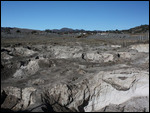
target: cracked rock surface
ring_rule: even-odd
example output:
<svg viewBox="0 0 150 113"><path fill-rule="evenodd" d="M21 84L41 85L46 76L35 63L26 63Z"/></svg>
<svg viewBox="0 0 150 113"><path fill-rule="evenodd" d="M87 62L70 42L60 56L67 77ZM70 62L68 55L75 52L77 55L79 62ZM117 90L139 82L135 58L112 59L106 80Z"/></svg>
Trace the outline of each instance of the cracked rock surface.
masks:
<svg viewBox="0 0 150 113"><path fill-rule="evenodd" d="M149 44L139 44L123 47L116 45L98 45L100 46L80 45L71 46L61 45L57 46L51 45L44 45L28 45L28 47L20 45L16 47L1 47L1 111L19 111L42 112L102 112L149 112Z"/></svg>

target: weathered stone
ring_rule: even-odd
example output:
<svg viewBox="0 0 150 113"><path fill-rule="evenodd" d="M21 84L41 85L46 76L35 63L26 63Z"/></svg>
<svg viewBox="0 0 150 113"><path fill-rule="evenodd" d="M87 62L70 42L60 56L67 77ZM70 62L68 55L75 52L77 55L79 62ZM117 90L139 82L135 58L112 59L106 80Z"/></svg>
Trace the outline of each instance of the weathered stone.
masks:
<svg viewBox="0 0 150 113"><path fill-rule="evenodd" d="M8 95L5 100L4 102L1 106L1 108L6 109L13 109L13 108L19 101L19 100L16 96L10 95Z"/></svg>
<svg viewBox="0 0 150 113"><path fill-rule="evenodd" d="M149 44L139 44L135 45L131 45L130 49L134 49L138 51L139 52L149 52Z"/></svg>
<svg viewBox="0 0 150 113"><path fill-rule="evenodd" d="M13 53L13 55L22 56L30 56L36 53L37 52L35 52L32 50L26 48L20 47L15 47Z"/></svg>
<svg viewBox="0 0 150 113"><path fill-rule="evenodd" d="M113 47L117 47L118 51L113 51L112 47L107 46L107 51L104 50L105 46L103 48L99 47L79 46L53 46L39 45L35 45L30 48L16 47L15 46L16 50L10 49L9 51L13 53L13 59L17 61L18 59L18 65L15 73L10 73L13 74L13 78L9 77L5 80L2 80L1 89L1 95L2 99L1 104L2 109L8 109L12 111L28 111L35 112L33 111L50 112L92 112L96 111L111 112L139 111L148 112L149 110L149 72L146 63L149 64L149 58L148 53L150 52L145 49L143 50L128 51L129 47L123 48L115 46ZM12 61L8 61L3 59L1 71ZM35 59L34 53L38 53L39 58ZM33 48L37 48L36 52ZM119 53L119 58L118 56L114 57ZM26 48L28 50L25 52ZM109 48L111 49L109 52Z"/></svg>

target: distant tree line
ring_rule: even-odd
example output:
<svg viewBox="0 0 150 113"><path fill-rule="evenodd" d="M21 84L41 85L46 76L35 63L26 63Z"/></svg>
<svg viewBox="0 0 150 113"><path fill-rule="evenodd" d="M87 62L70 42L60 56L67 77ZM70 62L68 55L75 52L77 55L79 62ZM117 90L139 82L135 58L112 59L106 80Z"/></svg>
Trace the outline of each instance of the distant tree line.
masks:
<svg viewBox="0 0 150 113"><path fill-rule="evenodd" d="M43 32L50 33L65 34L79 33L83 34L84 33L91 35L89 34L104 33L113 33L124 34L128 33L133 34L140 33L144 33L148 31L149 31L149 25L143 25L139 26L125 30L117 30L119 29L113 30L109 30L103 31L97 30L89 31L91 30L77 29L66 28L58 29L51 29L53 30L47 29L43 31L31 30L26 31L22 29L18 28L2 27L1 28L1 32L3 32L7 34L11 34L15 32L18 34L23 33L35 34Z"/></svg>

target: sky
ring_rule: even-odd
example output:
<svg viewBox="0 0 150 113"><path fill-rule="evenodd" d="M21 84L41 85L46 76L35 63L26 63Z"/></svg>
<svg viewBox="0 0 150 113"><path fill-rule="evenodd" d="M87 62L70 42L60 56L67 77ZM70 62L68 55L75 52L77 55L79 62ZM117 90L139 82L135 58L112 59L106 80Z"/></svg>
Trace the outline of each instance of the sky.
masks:
<svg viewBox="0 0 150 113"><path fill-rule="evenodd" d="M120 30L127 29L138 26L148 24L149 26L149 1L1 1L1 27L14 27L25 28L41 30L50 29L60 29L65 27L70 28L76 29L93 30L116 30L116 29Z"/></svg>

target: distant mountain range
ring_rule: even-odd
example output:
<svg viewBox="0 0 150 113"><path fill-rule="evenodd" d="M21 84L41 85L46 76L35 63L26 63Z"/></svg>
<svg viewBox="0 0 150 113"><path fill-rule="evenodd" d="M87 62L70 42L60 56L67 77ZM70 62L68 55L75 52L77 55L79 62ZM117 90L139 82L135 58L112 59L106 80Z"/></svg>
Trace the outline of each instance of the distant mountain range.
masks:
<svg viewBox="0 0 150 113"><path fill-rule="evenodd" d="M59 29L47 29L43 31L37 30L27 29L17 28L5 27L1 27L1 32L4 32L9 34L12 33L16 32L18 33L22 32L23 33L32 33L32 34L41 32L52 33L80 33L78 32L84 33L82 32L91 33L100 33L104 32L111 33L129 33L133 34L140 33L144 33L148 31L149 31L149 25L142 25L140 26L139 26L125 30L116 30L118 29L114 30L110 30L104 31L97 30L91 31L82 29L78 30L80 29L65 28L67 27Z"/></svg>

